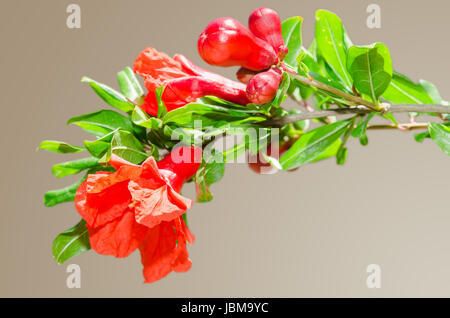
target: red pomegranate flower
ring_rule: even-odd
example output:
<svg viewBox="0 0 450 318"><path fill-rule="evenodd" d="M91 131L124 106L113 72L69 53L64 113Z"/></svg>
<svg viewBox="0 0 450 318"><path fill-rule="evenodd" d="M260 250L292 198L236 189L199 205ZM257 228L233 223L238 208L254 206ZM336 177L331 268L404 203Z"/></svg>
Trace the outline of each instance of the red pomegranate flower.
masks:
<svg viewBox="0 0 450 318"><path fill-rule="evenodd" d="M80 186L77 191L75 200L76 208L87 224L91 246L98 254L126 257L139 248L144 268L145 282L149 283L161 279L172 271L181 272L189 270L191 264L186 247L186 241L193 244L194 238L181 217L192 205L192 201L178 194L183 184L195 174L199 166L201 149L192 147L182 147L177 149L157 163L153 157L149 157L141 166L132 164L116 156L112 156L110 164L118 170L114 173L100 172L90 175ZM176 162L174 154L178 154L182 158L190 158L189 162Z"/></svg>
<svg viewBox="0 0 450 318"><path fill-rule="evenodd" d="M156 116L158 111L155 92L157 88L164 85L165 89L162 98L168 111L181 107L201 97L208 95L213 95L234 103L245 105L249 102L245 93L245 85L226 78L218 74L202 69L193 63L183 55L175 55L174 59L163 53L158 51L150 47L148 47L141 52L134 63L134 71L143 77L149 94L144 98L145 102L141 107L151 115Z"/></svg>

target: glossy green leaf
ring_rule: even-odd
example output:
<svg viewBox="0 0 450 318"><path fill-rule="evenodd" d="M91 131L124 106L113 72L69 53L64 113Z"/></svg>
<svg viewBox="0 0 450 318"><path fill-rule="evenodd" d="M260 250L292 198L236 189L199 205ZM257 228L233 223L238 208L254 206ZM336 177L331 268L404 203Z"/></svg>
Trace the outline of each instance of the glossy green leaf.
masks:
<svg viewBox="0 0 450 318"><path fill-rule="evenodd" d="M57 164L52 167L52 173L55 177L60 178L70 175L77 174L87 169L94 167L98 164L98 158L89 157L88 158L84 158L76 160L61 163Z"/></svg>
<svg viewBox="0 0 450 318"><path fill-rule="evenodd" d="M353 79L353 84L360 93L368 95L376 103L378 102L378 98L385 92L390 83L393 72L392 63L389 51L385 45L381 43L376 43L370 46L353 46L348 49L347 68Z"/></svg>
<svg viewBox="0 0 450 318"><path fill-rule="evenodd" d="M347 150L346 144L352 134L352 133L355 128L355 122L357 118L357 116L354 117L348 120L349 124L346 128L342 138L341 144L336 154L336 161L338 165L344 165L348 154L348 148Z"/></svg>
<svg viewBox="0 0 450 318"><path fill-rule="evenodd" d="M352 136L356 138L359 138L361 145L365 146L368 144L368 140L367 135L366 133L368 124L370 121L375 115L375 113L369 113L369 114L362 118L361 119L361 120L357 126L352 132Z"/></svg>
<svg viewBox="0 0 450 318"><path fill-rule="evenodd" d="M283 71L283 75L282 80L275 96L271 104L276 107L279 107L284 100L288 89L290 84L290 77L288 73Z"/></svg>
<svg viewBox="0 0 450 318"><path fill-rule="evenodd" d="M151 117L146 113L138 106L136 106L132 113L131 120L132 120L134 124L150 129L160 129L162 125L162 123L161 119L155 117Z"/></svg>
<svg viewBox="0 0 450 318"><path fill-rule="evenodd" d="M415 141L421 143L426 139L431 138L431 136L429 130L428 131L422 132L414 135L414 137ZM450 121L449 121L442 123L442 125L447 127L450 128Z"/></svg>
<svg viewBox="0 0 450 318"><path fill-rule="evenodd" d="M132 132L135 131L131 121L126 117L114 111L110 110L101 110L99 111L82 115L71 118L66 124L75 124L79 126L88 132L101 137L119 128L125 130Z"/></svg>
<svg viewBox="0 0 450 318"><path fill-rule="evenodd" d="M302 137L298 139L290 149L282 155L279 161L284 170L294 169L314 160L335 142L345 131L349 123L348 119L316 128L303 135Z"/></svg>
<svg viewBox="0 0 450 318"><path fill-rule="evenodd" d="M77 153L86 150L82 147L77 146L69 144L65 142L49 140L45 140L40 143L39 149L41 149L52 152L57 153Z"/></svg>
<svg viewBox="0 0 450 318"><path fill-rule="evenodd" d="M89 250L91 248L90 245L88 229L84 220L81 220L78 224L71 228L63 232L56 237L54 241L52 250L54 259L60 264L62 264L69 259L82 253Z"/></svg>
<svg viewBox="0 0 450 318"><path fill-rule="evenodd" d="M135 75L130 67L126 67L123 71L118 72L117 76L118 82L122 92L125 96L125 97L134 102L140 104L143 102L142 97L145 94L140 84Z"/></svg>
<svg viewBox="0 0 450 318"><path fill-rule="evenodd" d="M73 184L61 189L56 190L52 190L45 193L44 198L44 205L47 207L51 207L61 203L73 201L75 199L75 195L77 190L79 186L84 180L84 177L83 179Z"/></svg>
<svg viewBox="0 0 450 318"><path fill-rule="evenodd" d="M111 152L124 159L130 162L135 164L139 164L143 161L148 157L140 141L131 133L127 131L119 130L115 132L111 142Z"/></svg>
<svg viewBox="0 0 450 318"><path fill-rule="evenodd" d="M251 132L255 132L254 128L250 128L250 130L242 130L237 134L243 136L243 140L231 147L225 150L223 153L224 162L227 163L232 162L236 160L243 154L247 151L249 151L253 154L259 153L260 149L264 149L268 144L271 138L271 130L266 128L256 130L256 134Z"/></svg>
<svg viewBox="0 0 450 318"><path fill-rule="evenodd" d="M414 82L405 76L399 73L394 72L391 82L387 89L382 96L385 99L390 102L399 104L403 103L410 104L431 104L434 102L425 89L419 84L414 83Z"/></svg>
<svg viewBox="0 0 450 318"><path fill-rule="evenodd" d="M339 138L334 142L323 152L315 158L309 162L311 163L318 162L323 160L331 158L336 157L338 152L341 147L342 143L340 139Z"/></svg>
<svg viewBox="0 0 450 318"><path fill-rule="evenodd" d="M285 58L284 61L287 65L295 69L296 69L298 65L297 60L297 56L301 53L302 41L302 37L301 30L303 19L302 17L292 17L282 22L282 34L285 44L288 48L288 53Z"/></svg>
<svg viewBox="0 0 450 318"><path fill-rule="evenodd" d="M110 149L112 137L113 137L115 132L119 130L120 129L117 129L113 131L96 140L92 141L87 141L89 140L84 141L85 148L86 148L91 155L97 158L102 158L105 153L106 152Z"/></svg>
<svg viewBox="0 0 450 318"><path fill-rule="evenodd" d="M441 96L436 86L432 83L428 81L422 79L420 80L419 81L419 85L423 87L427 94L430 96L434 103L438 104L442 104L445 105L449 103L445 101L444 101Z"/></svg>
<svg viewBox="0 0 450 318"><path fill-rule="evenodd" d="M336 155L336 163L339 165L344 165L348 154L348 148L346 147L340 147L337 152Z"/></svg>
<svg viewBox="0 0 450 318"><path fill-rule="evenodd" d="M348 91L347 87L340 81L339 80L335 80L329 77L326 77L314 72L310 72L309 75L317 81L321 82L328 85L343 91Z"/></svg>
<svg viewBox="0 0 450 318"><path fill-rule="evenodd" d="M194 121L200 121L203 128L216 127L220 127L227 123L234 124L240 124L248 122L264 121L266 117L259 116L258 112L254 110L242 108L234 108L223 106L194 102L173 110L166 114L163 119L164 124L172 123L184 127L194 127Z"/></svg>
<svg viewBox="0 0 450 318"><path fill-rule="evenodd" d="M202 163L196 173L195 178L197 197L197 202L207 202L212 200L213 196L209 189L211 185L220 181L224 175L225 168L225 164L223 159L223 154L213 149L209 155L203 154Z"/></svg>
<svg viewBox="0 0 450 318"><path fill-rule="evenodd" d="M429 132L432 139L442 150L445 153L450 156L450 127L448 127L442 124L434 123L430 123L429 126Z"/></svg>
<svg viewBox="0 0 450 318"><path fill-rule="evenodd" d="M129 102L122 94L107 86L87 77L83 77L81 81L89 84L93 89L105 102L111 106L124 112L131 112L134 107L133 103Z"/></svg>
<svg viewBox="0 0 450 318"><path fill-rule="evenodd" d="M420 143L424 141L425 139L430 138L431 138L429 131L427 131L425 132L419 133L414 135L414 137L415 141Z"/></svg>
<svg viewBox="0 0 450 318"><path fill-rule="evenodd" d="M158 106L158 110L157 115L158 118L161 118L167 114L167 109L162 99L162 97L165 87L163 86L159 86L155 91L156 98Z"/></svg>
<svg viewBox="0 0 450 318"><path fill-rule="evenodd" d="M324 10L318 10L316 14L315 39L317 43L317 48L318 52L324 59L332 70L338 75L340 79L345 85L347 89L351 89L351 78L348 73L346 65L347 59L347 54L344 39L345 30L339 17L334 13Z"/></svg>

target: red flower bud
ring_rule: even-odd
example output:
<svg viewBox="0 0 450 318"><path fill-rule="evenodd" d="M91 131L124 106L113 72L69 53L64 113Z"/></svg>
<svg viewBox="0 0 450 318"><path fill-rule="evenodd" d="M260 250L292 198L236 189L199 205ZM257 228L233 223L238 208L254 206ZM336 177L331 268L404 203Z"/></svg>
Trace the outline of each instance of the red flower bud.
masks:
<svg viewBox="0 0 450 318"><path fill-rule="evenodd" d="M261 174L273 174L277 169L269 164L264 158L261 153L256 156L254 155L249 156L249 161L248 165L250 169L256 173ZM289 150L289 143L284 143L280 148L274 147L270 144L267 147L267 155L274 158L278 160L282 154ZM299 169L299 168L288 170L288 172L293 172Z"/></svg>
<svg viewBox="0 0 450 318"><path fill-rule="evenodd" d="M203 93L216 96L232 102L244 105L248 103L245 92L245 86L241 83L231 80L218 74L199 67L183 55L177 53L173 58L180 63L183 71L198 77L203 80L206 79L210 80L209 85L206 80L199 88L203 90ZM216 85L213 84L215 81Z"/></svg>
<svg viewBox="0 0 450 318"><path fill-rule="evenodd" d="M288 48L285 46L281 30L281 23L279 15L273 10L265 7L260 8L255 10L250 14L249 19L249 28L252 33L259 38L269 43L274 49L278 55L281 61L288 52Z"/></svg>
<svg viewBox="0 0 450 318"><path fill-rule="evenodd" d="M248 99L253 103L258 104L262 104L270 102L275 96L279 86L282 79L282 70L275 68L273 68L265 72L260 73L251 78L252 79L248 82L246 91Z"/></svg>
<svg viewBox="0 0 450 318"><path fill-rule="evenodd" d="M223 66L242 66L250 70L259 71L263 70L278 62L277 54L269 44L253 35L249 30L238 21L232 18L220 18L213 21L207 26L198 39L198 50L201 57L208 63L212 65Z"/></svg>
<svg viewBox="0 0 450 318"><path fill-rule="evenodd" d="M261 153L257 155L249 155L248 161L249 161L248 165L250 169L256 173L261 174L273 174L277 169L267 162ZM279 160L280 156L288 149L283 146L280 148L271 144L267 144L267 155Z"/></svg>
<svg viewBox="0 0 450 318"><path fill-rule="evenodd" d="M257 74L259 73L242 67L236 72L236 76L239 81L245 84L247 84L251 78Z"/></svg>
<svg viewBox="0 0 450 318"><path fill-rule="evenodd" d="M169 83L167 85L162 96L162 99L165 103L169 111L182 106L188 103L193 102L198 98L208 95L212 95L237 104L244 105L249 103L244 87L240 88L228 86L224 83L217 82L207 78L193 76L173 80Z"/></svg>
<svg viewBox="0 0 450 318"><path fill-rule="evenodd" d="M155 93L156 87L165 86L165 89L162 98L168 111L184 106L184 105L206 95L213 95L228 101L244 105L248 104L248 100L245 92L245 85L199 67L193 63L183 55L177 55L173 58L150 47L140 53L134 64L134 71L142 76L145 81L145 85L148 90L148 94L144 99L145 103L141 105L142 109L151 115L156 116L158 111L158 106Z"/></svg>

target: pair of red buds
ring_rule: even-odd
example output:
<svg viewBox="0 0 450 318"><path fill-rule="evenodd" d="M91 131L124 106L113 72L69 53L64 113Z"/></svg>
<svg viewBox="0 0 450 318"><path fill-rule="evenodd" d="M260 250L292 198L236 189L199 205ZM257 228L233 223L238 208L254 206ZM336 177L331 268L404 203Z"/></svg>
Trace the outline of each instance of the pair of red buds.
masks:
<svg viewBox="0 0 450 318"><path fill-rule="evenodd" d="M281 31L281 22L279 16L274 10L265 7L254 10L249 17L249 28L244 27L239 21L232 18L220 18L211 22L201 34L198 41L198 50L201 57L209 64L219 66L242 66L236 75L240 81L247 84L246 94L250 102L260 104L270 102L274 97L282 79L282 71L276 68L269 69L283 60L288 50L284 43Z"/></svg>

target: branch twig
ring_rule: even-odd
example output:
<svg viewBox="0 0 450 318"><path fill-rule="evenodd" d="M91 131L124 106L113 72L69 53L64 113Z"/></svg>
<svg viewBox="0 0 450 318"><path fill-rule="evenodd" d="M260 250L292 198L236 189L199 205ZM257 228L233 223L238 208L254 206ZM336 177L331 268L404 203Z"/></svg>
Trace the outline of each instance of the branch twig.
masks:
<svg viewBox="0 0 450 318"><path fill-rule="evenodd" d="M321 118L329 116L335 116L353 114L366 114L374 111L364 106L356 106L354 107L344 108L324 110L289 115L260 122L257 124L267 127L281 127L285 125L299 121L308 119ZM398 113L417 112L432 113L445 114L450 113L450 106L427 104L392 104L385 113Z"/></svg>
<svg viewBox="0 0 450 318"><path fill-rule="evenodd" d="M397 129L402 131L406 131L418 129L425 129L428 127L428 123L407 123L403 124L398 124L400 125L390 124L370 125L366 129L376 130L393 129Z"/></svg>
<svg viewBox="0 0 450 318"><path fill-rule="evenodd" d="M282 64L282 68L287 72L291 74L291 76L303 84L309 86L315 87L322 90L329 92L345 99L357 105L363 105L370 109L374 111L379 111L381 110L379 106L358 96L353 95L342 91L334 87L325 84L315 80L301 75Z"/></svg>

